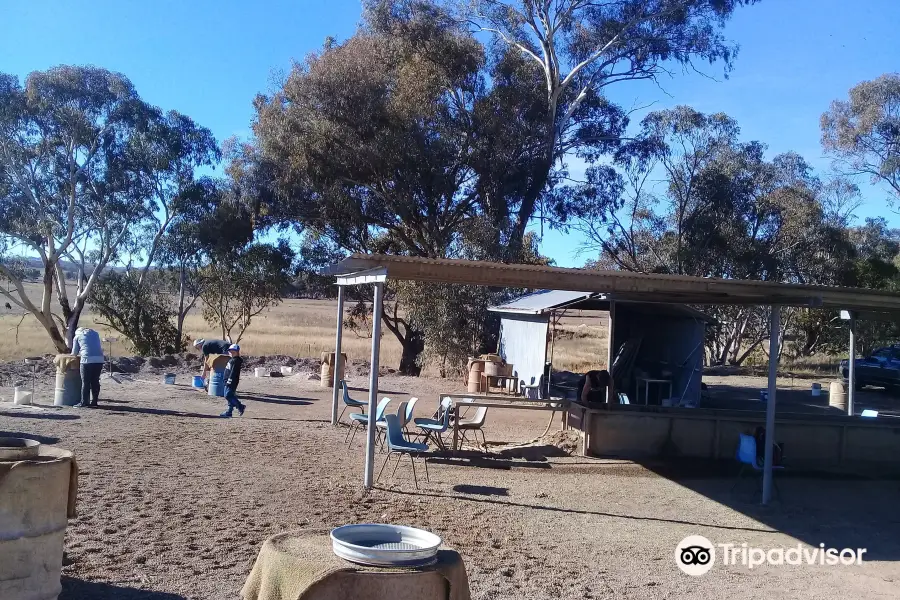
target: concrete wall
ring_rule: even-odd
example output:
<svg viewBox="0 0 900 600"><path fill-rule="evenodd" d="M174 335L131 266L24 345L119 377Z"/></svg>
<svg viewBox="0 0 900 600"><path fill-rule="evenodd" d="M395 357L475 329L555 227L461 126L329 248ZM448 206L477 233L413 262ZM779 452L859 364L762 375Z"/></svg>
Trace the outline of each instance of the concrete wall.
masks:
<svg viewBox="0 0 900 600"><path fill-rule="evenodd" d="M730 459L734 457L740 433L752 434L756 427L764 425L765 414L756 412L626 406L614 406L607 409L587 409L573 403L570 409L569 427L586 432L585 447L587 454L635 459L658 457L684 457L714 459ZM844 472L863 472L874 475L900 475L900 420L837 416L820 416L785 414L776 418L775 440L784 445L785 464L792 468Z"/></svg>

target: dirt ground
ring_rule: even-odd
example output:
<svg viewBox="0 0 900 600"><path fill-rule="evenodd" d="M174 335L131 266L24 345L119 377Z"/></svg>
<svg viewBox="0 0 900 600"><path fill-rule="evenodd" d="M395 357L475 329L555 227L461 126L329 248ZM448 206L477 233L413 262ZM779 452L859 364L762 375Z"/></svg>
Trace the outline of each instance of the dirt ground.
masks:
<svg viewBox="0 0 900 600"><path fill-rule="evenodd" d="M23 409L0 403L0 436L26 435L76 451L81 468L79 515L68 527L63 599L175 600L236 598L263 540L284 530L374 521L409 524L435 531L464 556L475 600L609 598L821 598L900 598L900 482L786 477L779 481L780 500L761 508L753 481L748 479L732 494L733 473L569 456L551 444L537 445L525 453L493 448L489 456L437 457L429 461L430 481L415 489L408 462L400 465L395 480L385 475L373 493L362 495L363 447L360 435L347 450L344 430L330 427L330 391L300 375L277 379L247 377L240 386L249 410L242 418L218 419L224 403L187 387L185 376L174 386L163 386L159 376L141 373L119 384L104 378L100 409L51 408ZM861 566L748 567L716 565L710 573L696 578L682 574L673 562L676 543L694 533L714 541L770 548L806 544L869 549ZM548 414L525 411L489 411L486 433L489 442L524 442L540 436L547 424ZM417 413L425 416L436 408L439 393L454 387L446 381L389 376L381 379L381 393L398 402L412 395L420 397ZM49 403L53 390L44 382L38 386L38 402ZM366 389L365 377L353 377L351 387ZM0 394L10 399L12 390L0 387Z"/></svg>

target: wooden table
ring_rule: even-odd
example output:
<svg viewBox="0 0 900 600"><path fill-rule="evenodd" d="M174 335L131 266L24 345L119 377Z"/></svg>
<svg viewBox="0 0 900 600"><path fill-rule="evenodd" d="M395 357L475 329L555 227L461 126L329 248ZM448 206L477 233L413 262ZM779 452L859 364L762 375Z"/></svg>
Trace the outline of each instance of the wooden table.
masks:
<svg viewBox="0 0 900 600"><path fill-rule="evenodd" d="M533 410L546 411L563 411L563 423L566 423L566 413L569 404L567 400L560 398L555 398L548 400L529 400L515 396L502 396L459 394L455 396L473 400L469 402L454 402L453 429L453 438L452 451L456 452L459 448L459 437L458 412L460 408L469 407L483 407L495 409ZM450 394L441 394L439 398L454 397Z"/></svg>
<svg viewBox="0 0 900 600"><path fill-rule="evenodd" d="M510 375L489 375L485 373L482 373L481 378L481 387L485 395L490 394L491 385L491 381L494 381L496 387L506 390L508 393L509 384L510 380L515 380L516 378Z"/></svg>

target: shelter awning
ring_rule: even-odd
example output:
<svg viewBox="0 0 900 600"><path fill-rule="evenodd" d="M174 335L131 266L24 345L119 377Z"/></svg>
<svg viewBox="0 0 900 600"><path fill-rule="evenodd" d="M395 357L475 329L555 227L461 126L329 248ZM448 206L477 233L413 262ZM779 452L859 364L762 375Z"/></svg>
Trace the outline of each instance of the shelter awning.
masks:
<svg viewBox="0 0 900 600"><path fill-rule="evenodd" d="M388 279L517 288L605 293L615 300L630 300L640 302L707 305L726 304L803 306L888 313L895 312L900 319L900 294L887 291L745 280L734 280L673 275L648 274L619 271L590 270L541 266L413 257L356 254L324 270L327 275L346 275L378 268L385 268Z"/></svg>
<svg viewBox="0 0 900 600"><path fill-rule="evenodd" d="M682 304L655 303L631 300L618 300L616 295L609 294L552 290L543 290L525 295L503 305L491 307L487 310L496 313L510 315L545 315L555 311L571 309L580 310L608 311L612 302L616 302L621 306L628 306L630 311L637 313L642 312L655 315L662 314L691 318L713 323L715 319L697 310Z"/></svg>

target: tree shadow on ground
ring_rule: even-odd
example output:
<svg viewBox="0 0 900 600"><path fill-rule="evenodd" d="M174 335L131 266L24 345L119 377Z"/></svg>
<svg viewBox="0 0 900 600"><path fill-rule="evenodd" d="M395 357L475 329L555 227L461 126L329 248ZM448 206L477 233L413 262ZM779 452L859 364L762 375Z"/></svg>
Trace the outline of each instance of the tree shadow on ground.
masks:
<svg viewBox="0 0 900 600"><path fill-rule="evenodd" d="M578 515L592 515L618 519L664 523L738 531L773 533L773 531L765 528L743 527L712 524L695 522L687 520L669 519L658 517L638 516L620 513L587 510L517 502L466 495L446 494L437 492L413 491L376 487L376 489L389 493L402 495L426 497L442 499L452 499L477 503L484 503L503 506Z"/></svg>
<svg viewBox="0 0 900 600"><path fill-rule="evenodd" d="M67 421L80 419L80 416L66 413L54 413L32 412L21 410L15 410L11 411L0 411L0 416L46 420L54 420Z"/></svg>
<svg viewBox="0 0 900 600"><path fill-rule="evenodd" d="M163 592L146 590L103 583L95 583L69 577L62 576L62 591L58 600L84 600L88 599L95 600L186 600L185 596Z"/></svg>
<svg viewBox="0 0 900 600"><path fill-rule="evenodd" d="M59 442L60 438L27 433L6 431L0 430L0 437L7 437L31 439L37 441L42 444L55 444Z"/></svg>
<svg viewBox="0 0 900 600"><path fill-rule="evenodd" d="M463 484L460 484L453 487L453 491L464 494L490 496L508 496L508 488L503 488L499 487Z"/></svg>
<svg viewBox="0 0 900 600"><path fill-rule="evenodd" d="M551 463L544 461L517 461L510 458L499 457L475 451L460 450L455 453L447 452L437 452L428 455L429 463L434 464L442 464L458 466L503 470L510 470L514 468L551 469Z"/></svg>
<svg viewBox="0 0 900 600"><path fill-rule="evenodd" d="M146 407L124 406L105 406L101 404L90 410L101 410L113 414L140 413L164 416L170 416L196 418L211 419L217 419L222 418L217 415L193 413L166 409L159 409Z"/></svg>
<svg viewBox="0 0 900 600"><path fill-rule="evenodd" d="M264 394L245 392L239 393L239 398L264 403L287 405L304 406L313 404L314 399L270 394Z"/></svg>
<svg viewBox="0 0 900 600"><path fill-rule="evenodd" d="M803 471L787 468L774 474L776 493L770 505L761 505L761 474L753 472L738 478L739 468L735 461L720 460L669 459L641 461L643 467L694 492L814 547L824 542L826 547L842 548L867 548L866 560L900 561L900 520L895 509L900 502L900 484L896 478L873 479L857 475Z"/></svg>

